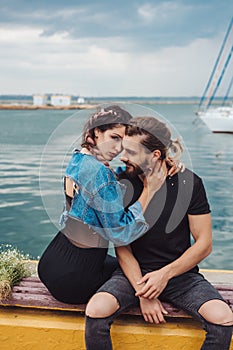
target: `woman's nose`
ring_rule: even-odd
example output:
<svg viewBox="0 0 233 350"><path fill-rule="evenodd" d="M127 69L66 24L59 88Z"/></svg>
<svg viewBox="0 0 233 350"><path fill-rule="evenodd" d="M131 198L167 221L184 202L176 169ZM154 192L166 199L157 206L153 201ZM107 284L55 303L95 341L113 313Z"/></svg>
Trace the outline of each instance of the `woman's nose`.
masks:
<svg viewBox="0 0 233 350"><path fill-rule="evenodd" d="M126 154L124 150L123 151L121 154L120 159L122 161L127 161L128 160Z"/></svg>
<svg viewBox="0 0 233 350"><path fill-rule="evenodd" d="M115 149L119 154L122 150L122 144L120 143L118 144L116 144Z"/></svg>

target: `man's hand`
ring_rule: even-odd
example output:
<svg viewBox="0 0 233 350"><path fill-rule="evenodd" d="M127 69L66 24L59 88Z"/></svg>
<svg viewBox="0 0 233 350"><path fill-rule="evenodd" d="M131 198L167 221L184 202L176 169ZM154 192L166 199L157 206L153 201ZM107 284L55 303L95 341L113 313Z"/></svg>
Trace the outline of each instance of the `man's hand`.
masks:
<svg viewBox="0 0 233 350"><path fill-rule="evenodd" d="M160 323L165 323L164 315L168 314L167 313L160 301L157 299L150 300L142 298L140 298L140 308L145 321L151 323L159 324Z"/></svg>
<svg viewBox="0 0 233 350"><path fill-rule="evenodd" d="M162 269L160 270L154 271L146 274L141 280L136 283L139 285L146 283L145 284L142 289L135 294L137 297L141 297L150 299L157 298L162 292L166 286L168 282L168 277L167 279L166 275Z"/></svg>

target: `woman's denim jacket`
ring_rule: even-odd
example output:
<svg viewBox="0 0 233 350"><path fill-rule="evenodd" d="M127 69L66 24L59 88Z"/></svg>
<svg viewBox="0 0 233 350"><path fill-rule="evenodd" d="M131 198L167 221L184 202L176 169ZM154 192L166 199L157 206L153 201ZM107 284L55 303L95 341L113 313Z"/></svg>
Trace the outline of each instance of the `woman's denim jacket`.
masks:
<svg viewBox="0 0 233 350"><path fill-rule="evenodd" d="M148 230L148 226L142 213L142 209L141 204L137 201L125 211L123 205L123 198L125 191L125 187L118 182L112 170L107 167L91 155L88 155L75 151L67 167L65 176L69 177L74 181L78 188L74 196L70 210L63 213L64 222L68 216L69 217L80 220L91 227L95 232L99 233L101 237L112 242L116 245L127 245L141 236Z"/></svg>

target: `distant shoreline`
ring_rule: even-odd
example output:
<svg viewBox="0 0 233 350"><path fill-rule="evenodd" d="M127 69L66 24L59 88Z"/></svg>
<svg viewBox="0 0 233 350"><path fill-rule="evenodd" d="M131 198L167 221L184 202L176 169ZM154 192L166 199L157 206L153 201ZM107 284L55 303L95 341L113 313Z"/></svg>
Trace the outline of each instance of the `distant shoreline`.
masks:
<svg viewBox="0 0 233 350"><path fill-rule="evenodd" d="M82 109L90 109L95 107L95 105L87 104L80 105L60 106L54 106L44 105L38 106L30 104L7 104L3 103L5 104L0 104L0 110L40 110L38 109L47 110L63 110Z"/></svg>
<svg viewBox="0 0 233 350"><path fill-rule="evenodd" d="M83 104L76 104L72 103L67 106L54 106L49 104L43 105L34 105L27 101L16 101L18 102L10 101L4 101L0 99L0 110L40 110L38 109L45 110L75 110L90 109L95 108L99 105L106 103L116 104L119 103L128 103L144 105L146 104L149 105L196 105L196 107L199 103L199 100L190 98L191 99L150 99L152 100L143 99L137 98L139 99L123 99L119 98L119 100L116 98L112 99L102 98L103 99L98 99L87 102ZM220 105L222 101L216 101L211 105Z"/></svg>
<svg viewBox="0 0 233 350"><path fill-rule="evenodd" d="M96 107L104 103L108 103L111 101L99 101L99 103L98 104L96 100L96 103L75 105L76 104L72 104L68 106L62 106L40 105L40 106L29 104L20 103L14 104L16 103L4 103L0 104L0 110L74 110L91 109ZM188 105L192 104L197 105L197 101L147 101L143 100L135 101L124 101L118 100L120 101L113 101L114 104L121 103L129 103L154 105L183 104L183 105L187 104Z"/></svg>

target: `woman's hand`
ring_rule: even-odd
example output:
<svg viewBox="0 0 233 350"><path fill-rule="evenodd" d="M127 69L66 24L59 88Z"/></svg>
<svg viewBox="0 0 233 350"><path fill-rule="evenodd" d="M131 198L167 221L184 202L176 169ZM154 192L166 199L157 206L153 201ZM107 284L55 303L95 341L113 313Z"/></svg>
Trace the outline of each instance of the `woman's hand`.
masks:
<svg viewBox="0 0 233 350"><path fill-rule="evenodd" d="M143 183L143 190L138 200L141 204L144 213L149 203L153 197L155 193L159 190L165 181L167 176L167 169L165 161L155 160L154 159L154 163L152 163L150 168L147 168L147 169L140 177Z"/></svg>
<svg viewBox="0 0 233 350"><path fill-rule="evenodd" d="M143 179L144 188L148 188L149 191L154 193L158 191L161 187L165 181L167 176L167 170L165 161L156 160L152 166L151 168L148 168Z"/></svg>
<svg viewBox="0 0 233 350"><path fill-rule="evenodd" d="M164 315L168 314L167 313L160 301L157 299L150 300L142 298L140 298L140 308L145 321L151 323L159 324L160 323L165 323Z"/></svg>
<svg viewBox="0 0 233 350"><path fill-rule="evenodd" d="M184 172L186 167L184 166L186 165L179 160L175 160L172 158L168 157L166 160L166 162L170 168L167 175L172 176L176 174L180 171L180 172Z"/></svg>
<svg viewBox="0 0 233 350"><path fill-rule="evenodd" d="M148 273L142 277L144 278L137 282L138 285L145 284L140 291L135 294L136 296L144 298L152 299L156 298L160 295L167 285L169 279L168 278L162 269Z"/></svg>

